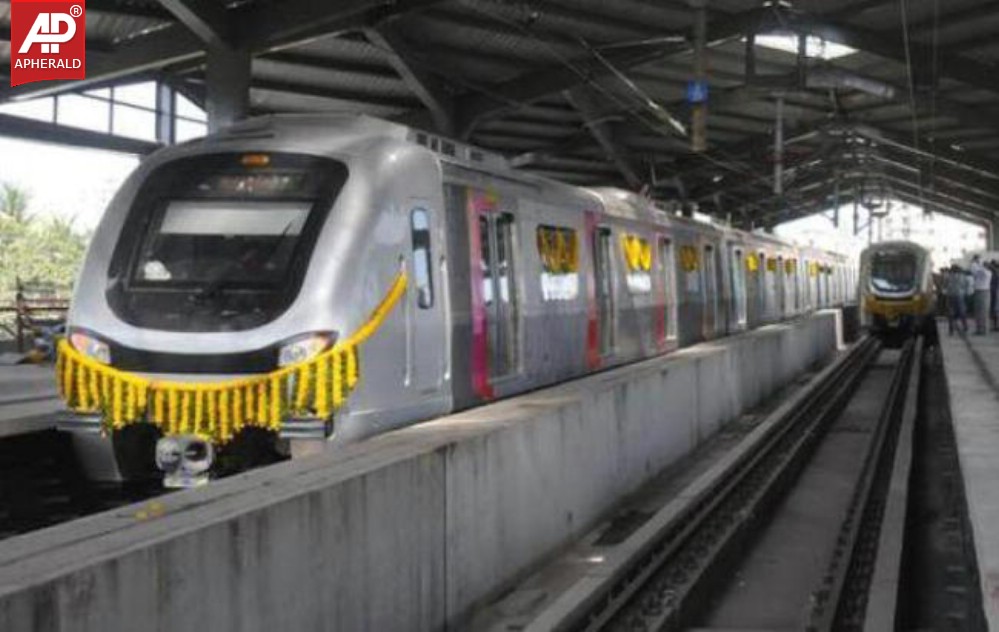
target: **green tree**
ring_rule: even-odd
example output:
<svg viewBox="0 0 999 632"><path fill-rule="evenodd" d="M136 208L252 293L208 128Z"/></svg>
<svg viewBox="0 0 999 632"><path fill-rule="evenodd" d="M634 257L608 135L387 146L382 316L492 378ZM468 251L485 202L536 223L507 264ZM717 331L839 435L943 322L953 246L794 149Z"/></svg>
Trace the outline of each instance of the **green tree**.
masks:
<svg viewBox="0 0 999 632"><path fill-rule="evenodd" d="M0 189L0 212L4 215L5 219L23 224L30 222L30 217L27 210L28 209L29 197L27 191L9 183L4 183Z"/></svg>
<svg viewBox="0 0 999 632"><path fill-rule="evenodd" d="M75 279L81 265L90 236L75 227L72 219L42 218L28 211L29 196L27 192L10 185L5 184L0 187L0 267L0 302L9 303L15 294L18 281L31 285L52 286L66 293Z"/></svg>

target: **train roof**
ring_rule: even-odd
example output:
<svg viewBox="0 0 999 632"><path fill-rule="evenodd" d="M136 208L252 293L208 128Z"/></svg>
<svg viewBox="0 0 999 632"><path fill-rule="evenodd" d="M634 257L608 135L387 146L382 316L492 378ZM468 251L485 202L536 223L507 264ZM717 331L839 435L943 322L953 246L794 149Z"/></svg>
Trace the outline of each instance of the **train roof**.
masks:
<svg viewBox="0 0 999 632"><path fill-rule="evenodd" d="M528 185L563 191L599 202L607 214L623 219L670 224L708 233L739 235L745 239L765 243L777 248L794 248L838 256L843 254L816 248L796 245L773 235L746 231L684 217L639 194L616 188L587 188L575 186L515 169L504 156L462 142L397 123L362 114L328 113L324 114L272 114L248 119L202 139L182 144L188 148L200 144L208 147L218 142L251 138L266 138L286 134L303 140L319 151L337 151L366 141L386 139L423 146L435 154L442 163L492 174ZM337 130L336 138L326 137L320 132L333 128Z"/></svg>
<svg viewBox="0 0 999 632"><path fill-rule="evenodd" d="M924 254L929 255L930 251L923 246L915 242L904 240L888 240L874 243L864 248L861 254L862 257L868 253L874 251L891 249L894 250L907 250Z"/></svg>

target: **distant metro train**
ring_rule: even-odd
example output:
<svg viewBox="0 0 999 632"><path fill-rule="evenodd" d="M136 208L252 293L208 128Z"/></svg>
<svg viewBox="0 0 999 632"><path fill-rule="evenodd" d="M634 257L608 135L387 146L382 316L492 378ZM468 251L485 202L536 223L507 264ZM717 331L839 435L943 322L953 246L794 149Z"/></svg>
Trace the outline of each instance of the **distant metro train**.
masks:
<svg viewBox="0 0 999 632"><path fill-rule="evenodd" d="M859 290L864 324L875 334L892 343L899 343L910 335L924 330L931 322L936 310L936 293L933 278L933 264L931 254L927 249L915 243L906 241L887 241L871 245L861 253Z"/></svg>
<svg viewBox="0 0 999 632"><path fill-rule="evenodd" d="M74 431L88 471L98 478L139 477L154 459L182 485L204 480L211 462L253 461L254 450L235 448L248 435L285 454L306 453L326 444L340 445L426 419L715 338L855 301L856 268L842 255L792 245L771 236L749 233L679 217L630 192L577 188L514 170L501 157L401 126L361 116L273 116L248 121L205 139L164 149L145 160L113 199L94 237L73 298L68 339L61 344L57 379L68 409L60 427Z"/></svg>

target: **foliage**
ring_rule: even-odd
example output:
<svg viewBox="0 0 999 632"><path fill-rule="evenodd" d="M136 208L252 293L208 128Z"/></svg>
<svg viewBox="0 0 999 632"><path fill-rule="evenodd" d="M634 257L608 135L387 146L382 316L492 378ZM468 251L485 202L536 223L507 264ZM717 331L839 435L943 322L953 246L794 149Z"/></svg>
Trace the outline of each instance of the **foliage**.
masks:
<svg viewBox="0 0 999 632"><path fill-rule="evenodd" d="M29 200L28 192L8 184L3 184L0 188L0 303L10 303L13 299L19 279L24 284L57 288L60 294L67 294L81 266L89 235L75 228L73 221L60 218L44 218L28 212Z"/></svg>

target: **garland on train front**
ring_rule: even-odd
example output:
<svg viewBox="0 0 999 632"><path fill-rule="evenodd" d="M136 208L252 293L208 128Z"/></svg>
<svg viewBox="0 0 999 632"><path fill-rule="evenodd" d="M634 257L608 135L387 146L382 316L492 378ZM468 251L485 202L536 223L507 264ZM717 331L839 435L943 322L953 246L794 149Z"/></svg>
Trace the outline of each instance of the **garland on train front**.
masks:
<svg viewBox="0 0 999 632"><path fill-rule="evenodd" d="M83 414L101 414L109 432L135 423L148 422L158 426L165 435L195 434L220 445L226 443L245 427L256 427L277 431L287 416L314 416L324 420L339 408L359 381L359 347L376 332L407 288L406 271L400 271L388 292L362 327L350 337L310 360L263 375L214 383L195 383L158 381L131 374L100 363L80 353L64 339L60 341L56 370L59 393L70 409Z"/></svg>

